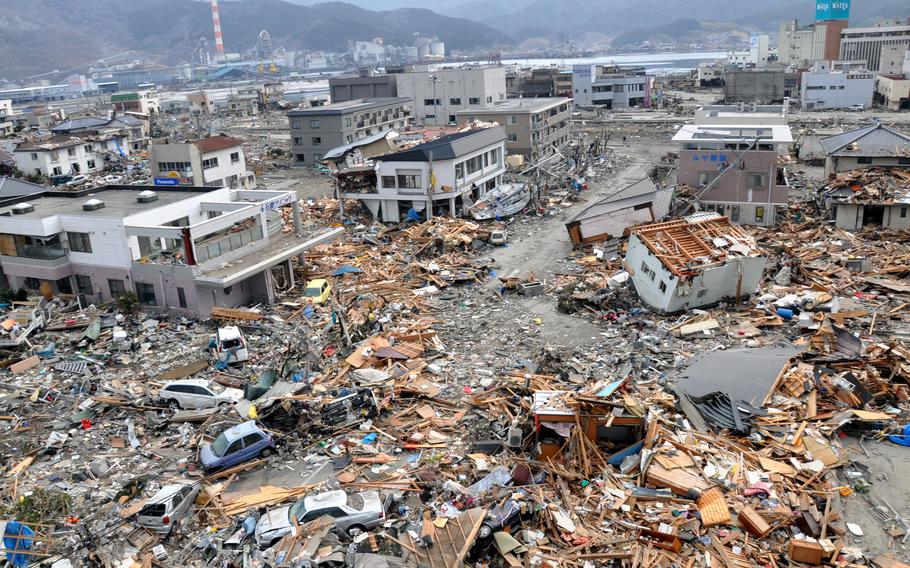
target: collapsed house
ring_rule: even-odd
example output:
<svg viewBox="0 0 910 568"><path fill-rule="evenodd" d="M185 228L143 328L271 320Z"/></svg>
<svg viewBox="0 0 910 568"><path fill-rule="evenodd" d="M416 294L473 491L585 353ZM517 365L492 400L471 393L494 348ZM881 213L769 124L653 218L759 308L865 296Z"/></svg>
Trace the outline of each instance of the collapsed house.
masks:
<svg viewBox="0 0 910 568"><path fill-rule="evenodd" d="M650 179L646 177L587 207L565 225L574 247L589 243L604 241L621 236L626 228L640 223L653 222L665 216L669 210L672 193L671 189L658 189Z"/></svg>
<svg viewBox="0 0 910 568"><path fill-rule="evenodd" d="M865 170L855 170L838 175L821 189L820 196L826 208L838 227L849 230L860 230L866 227L879 227L897 230L905 230L910 228L910 218L907 213L910 208L910 170L897 168L874 168Z"/></svg>
<svg viewBox="0 0 910 568"><path fill-rule="evenodd" d="M761 279L766 260L756 247L754 239L727 218L715 213L704 212L667 222L637 226L627 230L629 241L624 264L642 301L659 313L669 313L716 304L726 299L738 299L752 294Z"/></svg>

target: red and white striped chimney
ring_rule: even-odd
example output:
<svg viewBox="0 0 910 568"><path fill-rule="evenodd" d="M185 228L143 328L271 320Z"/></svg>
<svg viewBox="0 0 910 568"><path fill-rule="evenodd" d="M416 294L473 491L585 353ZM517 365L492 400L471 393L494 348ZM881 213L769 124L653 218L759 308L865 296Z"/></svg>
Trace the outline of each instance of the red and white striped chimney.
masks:
<svg viewBox="0 0 910 568"><path fill-rule="evenodd" d="M215 56L216 62L223 63L226 61L221 28L220 18L217 0L211 0L212 17L213 21L215 44Z"/></svg>

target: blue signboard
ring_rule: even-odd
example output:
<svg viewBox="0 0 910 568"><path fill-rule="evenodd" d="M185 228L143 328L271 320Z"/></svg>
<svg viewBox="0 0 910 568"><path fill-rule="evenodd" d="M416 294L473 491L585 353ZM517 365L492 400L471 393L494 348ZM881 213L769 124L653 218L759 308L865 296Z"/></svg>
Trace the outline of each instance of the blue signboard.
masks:
<svg viewBox="0 0 910 568"><path fill-rule="evenodd" d="M846 20L849 18L850 6L850 0L816 0L816 21L833 20Z"/></svg>
<svg viewBox="0 0 910 568"><path fill-rule="evenodd" d="M155 177L153 180L155 186L177 186L181 183L179 178L161 177Z"/></svg>

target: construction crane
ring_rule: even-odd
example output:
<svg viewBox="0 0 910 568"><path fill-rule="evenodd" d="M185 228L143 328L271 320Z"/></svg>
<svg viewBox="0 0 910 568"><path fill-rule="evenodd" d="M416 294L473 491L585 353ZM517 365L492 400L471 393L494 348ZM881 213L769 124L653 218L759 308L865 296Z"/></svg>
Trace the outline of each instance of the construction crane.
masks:
<svg viewBox="0 0 910 568"><path fill-rule="evenodd" d="M262 30L258 35L256 49L256 53L259 60L258 71L259 73L263 73L265 69L264 61L268 59L269 63L268 71L275 74L278 70L274 62L272 44L270 35L266 30Z"/></svg>

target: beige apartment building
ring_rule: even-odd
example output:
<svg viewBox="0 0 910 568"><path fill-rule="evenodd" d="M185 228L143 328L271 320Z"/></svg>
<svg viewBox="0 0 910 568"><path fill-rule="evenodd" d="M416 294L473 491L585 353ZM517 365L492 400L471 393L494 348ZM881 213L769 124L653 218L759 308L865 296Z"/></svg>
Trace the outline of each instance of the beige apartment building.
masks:
<svg viewBox="0 0 910 568"><path fill-rule="evenodd" d="M456 113L459 123L468 122L476 120L499 123L504 129L506 134L506 149L509 154L520 154L532 161L544 154L547 148L552 146L557 148L567 143L569 136L569 121L573 99L565 97L551 97L546 98L508 99L489 105L461 110Z"/></svg>

